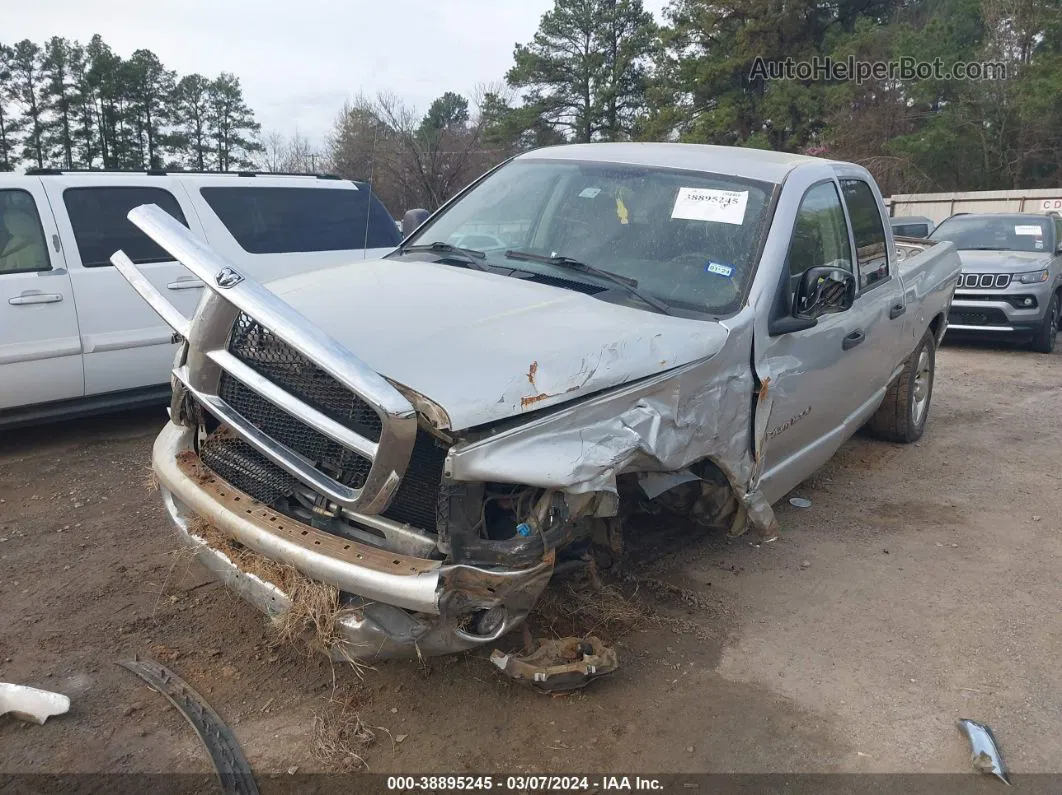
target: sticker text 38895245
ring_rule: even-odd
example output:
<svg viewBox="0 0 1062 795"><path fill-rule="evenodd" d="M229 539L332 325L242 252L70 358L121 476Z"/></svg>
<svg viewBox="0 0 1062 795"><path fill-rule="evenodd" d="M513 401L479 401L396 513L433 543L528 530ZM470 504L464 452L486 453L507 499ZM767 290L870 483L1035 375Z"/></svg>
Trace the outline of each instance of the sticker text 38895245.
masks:
<svg viewBox="0 0 1062 795"><path fill-rule="evenodd" d="M672 219L696 220L741 225L743 221L748 197L748 191L735 191L716 189L681 187L678 192L672 212Z"/></svg>

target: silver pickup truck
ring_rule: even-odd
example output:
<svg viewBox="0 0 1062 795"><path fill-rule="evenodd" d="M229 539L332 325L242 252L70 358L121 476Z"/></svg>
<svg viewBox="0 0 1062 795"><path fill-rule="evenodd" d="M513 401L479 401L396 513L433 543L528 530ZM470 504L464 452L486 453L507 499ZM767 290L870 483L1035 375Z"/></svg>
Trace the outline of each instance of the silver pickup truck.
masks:
<svg viewBox="0 0 1062 795"><path fill-rule="evenodd" d="M129 219L210 286L192 321L173 310L120 251L112 261L185 342L174 365L171 419L154 446L153 464L171 522L205 564L246 598L274 616L292 604L284 589L219 548L218 538L336 590L343 657L444 654L492 642L524 620L559 565L589 557L597 547L619 554L624 520L638 507L664 508L725 532L773 532L777 523L770 506L819 467L864 424L889 441L910 442L922 436L931 399L936 345L943 336L961 262L950 243L894 241L878 188L865 170L851 164L758 150L672 144L593 144L555 147L523 154L490 171L435 213L387 257L280 279L263 286L220 257L157 208L135 208Z"/></svg>

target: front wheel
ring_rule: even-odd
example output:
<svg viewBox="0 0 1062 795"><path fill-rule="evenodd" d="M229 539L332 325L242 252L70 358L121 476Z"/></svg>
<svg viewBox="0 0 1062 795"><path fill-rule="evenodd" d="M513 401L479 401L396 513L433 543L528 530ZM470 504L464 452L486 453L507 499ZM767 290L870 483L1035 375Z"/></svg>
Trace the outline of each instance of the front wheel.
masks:
<svg viewBox="0 0 1062 795"><path fill-rule="evenodd" d="M1042 353L1051 353L1055 348L1059 323L1060 305L1059 293L1054 293L1050 299L1044 319L1040 327L1034 335L1031 345L1032 350Z"/></svg>
<svg viewBox="0 0 1062 795"><path fill-rule="evenodd" d="M881 405L868 423L869 430L884 440L902 443L916 442L923 434L928 416L934 379L935 365L935 339L931 330L927 330L912 354L907 360L901 373L889 388Z"/></svg>

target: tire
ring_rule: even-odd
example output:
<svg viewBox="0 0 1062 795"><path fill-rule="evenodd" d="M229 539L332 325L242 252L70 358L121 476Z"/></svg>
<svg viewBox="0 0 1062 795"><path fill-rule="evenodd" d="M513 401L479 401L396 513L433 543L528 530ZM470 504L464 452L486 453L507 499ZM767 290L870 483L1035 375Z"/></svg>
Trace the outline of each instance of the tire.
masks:
<svg viewBox="0 0 1062 795"><path fill-rule="evenodd" d="M1030 346L1032 350L1041 353L1052 353L1055 347L1059 323L1060 305L1059 293L1054 293L1050 300L1041 326L1034 335Z"/></svg>
<svg viewBox="0 0 1062 795"><path fill-rule="evenodd" d="M923 435L929 413L935 370L935 338L931 330L927 330L914 350L905 363L902 372L889 388L881 405L866 425L875 436L888 441L902 443L914 443Z"/></svg>

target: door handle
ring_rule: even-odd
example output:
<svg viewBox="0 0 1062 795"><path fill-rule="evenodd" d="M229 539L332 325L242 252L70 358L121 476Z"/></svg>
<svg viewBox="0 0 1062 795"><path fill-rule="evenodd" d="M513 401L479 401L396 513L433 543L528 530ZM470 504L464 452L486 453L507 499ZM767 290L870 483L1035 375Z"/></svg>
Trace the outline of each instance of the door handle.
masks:
<svg viewBox="0 0 1062 795"><path fill-rule="evenodd" d="M9 299L9 304L14 305L21 305L40 304L61 302L64 297L60 294L30 293L24 293L20 295Z"/></svg>
<svg viewBox="0 0 1062 795"><path fill-rule="evenodd" d="M843 350L848 350L858 345L864 341L866 337L865 332L861 329L857 329L849 334L843 339L842 346Z"/></svg>
<svg viewBox="0 0 1062 795"><path fill-rule="evenodd" d="M906 310L906 305L902 303L898 303L890 308L889 315L889 319L894 319L904 314Z"/></svg>
<svg viewBox="0 0 1062 795"><path fill-rule="evenodd" d="M202 288L204 286L203 282L197 279L187 279L183 280L178 280L167 284L167 289L173 290L196 289Z"/></svg>

